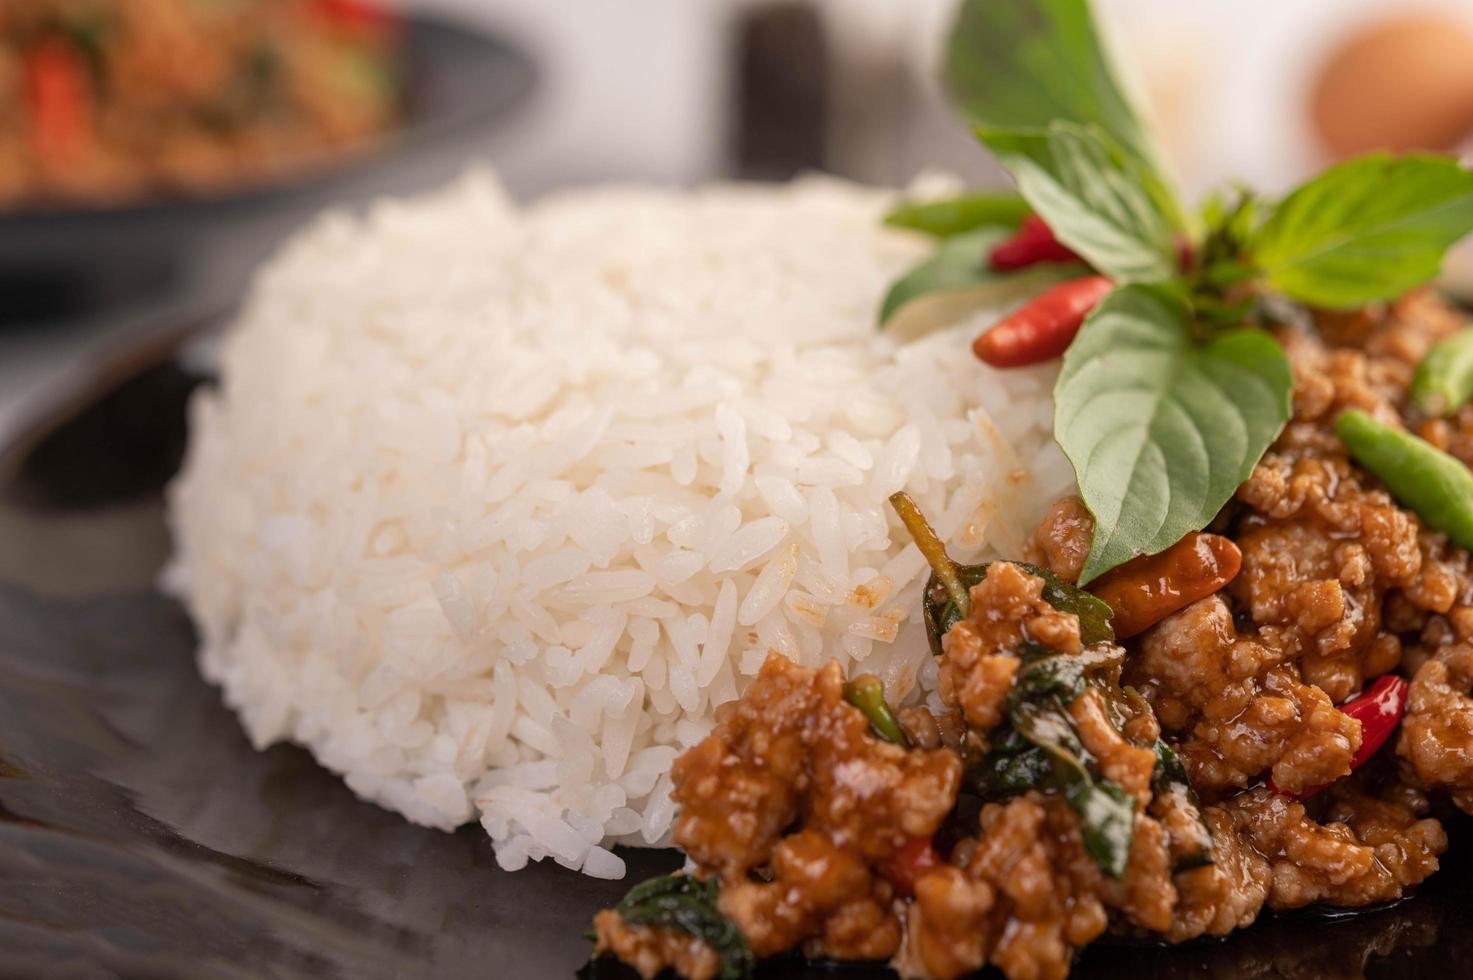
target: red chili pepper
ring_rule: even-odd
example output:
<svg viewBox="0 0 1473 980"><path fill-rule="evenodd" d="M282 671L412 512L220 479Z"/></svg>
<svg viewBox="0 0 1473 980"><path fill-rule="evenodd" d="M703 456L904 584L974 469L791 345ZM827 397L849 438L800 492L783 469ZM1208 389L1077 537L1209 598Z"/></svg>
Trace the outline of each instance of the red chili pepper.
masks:
<svg viewBox="0 0 1473 980"><path fill-rule="evenodd" d="M1043 219L1035 214L1031 214L1024 218L1016 232L993 248L989 257L989 264L994 270L1003 271L1017 270L1041 263L1057 263L1079 261L1079 256L1058 240L1051 229Z"/></svg>
<svg viewBox="0 0 1473 980"><path fill-rule="evenodd" d="M892 882L898 892L905 896L913 895L916 881L930 871L940 866L942 862L933 845L931 837L911 837L897 849L883 869L885 877Z"/></svg>
<svg viewBox="0 0 1473 980"><path fill-rule="evenodd" d="M368 41L380 42L390 39L399 32L401 25L399 18L387 8L369 0L315 0L315 9L323 19L338 29Z"/></svg>
<svg viewBox="0 0 1473 980"><path fill-rule="evenodd" d="M1405 712L1409 685L1405 679L1394 675L1383 675L1360 695L1340 706L1339 710L1361 722L1362 742L1349 763L1352 771L1364 765L1386 741L1399 724ZM1270 780L1269 787L1273 792L1304 800L1327 788L1331 783L1320 784L1297 794L1285 793Z"/></svg>
<svg viewBox="0 0 1473 980"><path fill-rule="evenodd" d="M88 96L87 67L80 53L73 46L58 38L49 38L38 43L26 55L24 64L26 96L30 116L32 141L38 157L47 165L60 166L70 162L90 138L90 126L87 104Z"/></svg>
<svg viewBox="0 0 1473 980"><path fill-rule="evenodd" d="M1191 240L1184 236L1179 236L1176 241L1176 253L1179 267L1182 272L1190 272L1194 270L1197 262L1197 250Z"/></svg>
<svg viewBox="0 0 1473 980"><path fill-rule="evenodd" d="M994 367L1018 367L1042 362L1061 356L1076 336L1084 320L1113 288L1112 280L1101 276L1087 276L1059 284L1045 291L980 334L973 342L973 352L980 360Z"/></svg>

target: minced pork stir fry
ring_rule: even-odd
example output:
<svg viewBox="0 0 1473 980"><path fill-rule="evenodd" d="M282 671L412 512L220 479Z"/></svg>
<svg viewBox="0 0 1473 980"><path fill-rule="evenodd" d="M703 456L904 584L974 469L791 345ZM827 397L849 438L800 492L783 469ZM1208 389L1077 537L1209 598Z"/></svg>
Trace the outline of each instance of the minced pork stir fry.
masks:
<svg viewBox="0 0 1473 980"><path fill-rule="evenodd" d="M1427 809L1435 791L1473 813L1473 585L1466 552L1429 528L1350 459L1332 423L1350 408L1404 424L1473 465L1473 404L1447 419L1424 419L1407 401L1412 372L1431 344L1460 328L1465 318L1424 292L1387 307L1318 318L1319 332L1281 331L1294 370L1293 419L1208 532L1105 576L1093 590L1133 609L1135 636L1112 636L1088 596L1072 586L1091 544L1092 519L1075 497L1059 501L1033 536L1026 562L994 562L978 573L960 617L937 581L927 611L954 620L939 638L941 713L914 706L892 714L831 664L813 671L773 654L742 698L719 708L716 730L675 764L676 841L697 867L596 917L597 947L652 977L668 966L693 979L741 975L744 962L796 948L813 957L891 961L903 977L954 978L991 962L1012 978L1065 976L1075 950L1109 931L1182 941L1250 925L1263 908L1354 907L1396 899L1434 871L1448 838ZM1351 711L1371 691L1383 692L1376 713Z"/></svg>
<svg viewBox="0 0 1473 980"><path fill-rule="evenodd" d="M1335 166L1276 202L1240 189L1190 215L1174 197L1151 144L1110 73L1085 0L964 0L948 49L947 79L970 123L1018 183L1019 196L982 194L900 207L888 223L937 238L937 256L898 281L881 306L882 328L918 297L1026 275L1035 297L981 333L971 352L997 370L1064 358L1054 390L1055 438L1074 467L1079 494L1055 502L1023 554L973 566L958 564L904 492L890 502L932 570L922 604L940 681L929 704L891 707L878 678L803 667L773 654L741 698L717 708L714 731L674 764L675 841L692 859L686 872L643 884L595 920L596 949L652 977L668 967L697 980L746 976L756 961L791 949L821 959L888 961L902 977L948 980L992 964L1013 980L1064 978L1078 949L1107 933L1177 943L1248 927L1264 909L1357 908L1398 899L1434 872L1448 839L1432 808L1442 798L1473 814L1473 331L1464 315L1427 289L1448 246L1473 230L1473 174L1447 158L1373 156ZM1094 80L1072 95L1049 83L1065 76Z"/></svg>

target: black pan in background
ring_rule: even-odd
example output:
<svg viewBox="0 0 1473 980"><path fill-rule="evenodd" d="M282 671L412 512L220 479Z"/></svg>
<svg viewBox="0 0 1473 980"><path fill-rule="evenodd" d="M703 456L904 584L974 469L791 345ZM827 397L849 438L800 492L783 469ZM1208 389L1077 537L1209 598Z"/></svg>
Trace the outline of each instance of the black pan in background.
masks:
<svg viewBox="0 0 1473 980"><path fill-rule="evenodd" d="M414 13L405 17L406 120L379 145L314 170L217 194L150 198L114 206L71 205L0 211L0 326L76 318L193 286L198 264L213 261L222 268L212 276L213 300L230 300L254 264L291 228L330 203L354 203L382 193L399 193L443 182L483 148L494 129L525 101L534 85L534 68L525 54L506 40L429 15Z"/></svg>
<svg viewBox="0 0 1473 980"><path fill-rule="evenodd" d="M157 491L177 463L186 394L205 379L171 359L168 340L132 352L0 457L0 978L86 977L209 978L469 978L492 980L574 976L590 948L580 936L595 909L614 902L630 882L593 882L546 862L512 875L498 870L486 836L474 825L452 835L419 828L354 796L301 749L285 746L254 752L217 693L195 673L192 629L179 607L150 589L167 544ZM1443 869L1417 896L1396 905L1333 919L1311 914L1267 918L1231 939L1177 947L1098 945L1085 952L1074 975L1085 980L1451 978L1473 976L1473 827L1459 819ZM876 968L812 966L788 958L763 967L762 978L890 977ZM671 854L626 850L633 881L678 864ZM583 973L594 980L633 977L621 967L600 964Z"/></svg>

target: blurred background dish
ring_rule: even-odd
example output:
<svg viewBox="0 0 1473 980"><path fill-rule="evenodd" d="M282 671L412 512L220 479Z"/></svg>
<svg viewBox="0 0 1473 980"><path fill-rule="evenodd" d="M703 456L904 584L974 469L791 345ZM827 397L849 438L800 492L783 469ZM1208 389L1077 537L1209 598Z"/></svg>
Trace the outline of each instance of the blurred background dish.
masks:
<svg viewBox="0 0 1473 980"><path fill-rule="evenodd" d="M0 163L0 178L12 185L0 206L0 292L9 300L0 311L0 329L103 315L123 316L153 304L220 304L237 294L251 268L285 232L327 204L422 187L450 176L483 145L489 131L529 94L533 72L524 54L505 41L430 16L386 22L372 48L359 48L356 41L303 40L306 51L277 53L282 60L323 58L334 71L278 76L283 115L299 122L278 122L265 110L228 132L202 127L169 96L170 111L139 108L134 118L115 120L117 127L155 130L136 145L92 133L85 148L66 147L89 162L73 168L67 156L54 161L31 144L48 142L27 125L13 125L0 139L21 162ZM353 94L323 79L340 71L379 75L372 95ZM61 42L49 34L38 50L59 56ZM253 45L242 41L226 58L231 64ZM207 43L193 36L182 44L192 51ZM318 107L294 111L297 98Z"/></svg>
<svg viewBox="0 0 1473 980"><path fill-rule="evenodd" d="M279 0L273 4L199 2L188 0L13 0L0 8L0 196L0 209L72 203L112 204L148 198L227 191L319 166L366 149L397 124L403 107L402 24L396 14L365 0Z"/></svg>

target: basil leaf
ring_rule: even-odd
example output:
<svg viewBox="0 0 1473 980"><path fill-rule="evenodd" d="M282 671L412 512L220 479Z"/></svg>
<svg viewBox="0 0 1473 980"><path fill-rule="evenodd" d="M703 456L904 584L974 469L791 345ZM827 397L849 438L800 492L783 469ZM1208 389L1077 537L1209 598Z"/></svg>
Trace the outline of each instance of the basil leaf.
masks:
<svg viewBox="0 0 1473 980"><path fill-rule="evenodd" d="M1056 698L1037 700L1011 700L1008 729L996 738L987 754L969 767L964 777L969 788L986 800L1004 799L1029 791L1052 792L1062 795L1080 817L1080 829L1085 848L1103 871L1119 879L1127 868L1135 821L1135 801L1121 786L1091 772L1092 757L1084 750L1067 715Z"/></svg>
<svg viewBox="0 0 1473 980"><path fill-rule="evenodd" d="M1105 873L1119 879L1127 867L1135 821L1134 799L1117 784L1094 774L1090 768L1092 758L1082 745L1067 714L1056 699L1016 701L1010 698L1009 719L1016 731L1048 755L1051 761L1049 781L1037 788L1059 790L1079 816L1081 833L1086 850ZM1018 779L1024 773L1015 768L1006 774Z"/></svg>
<svg viewBox="0 0 1473 980"><path fill-rule="evenodd" d="M947 85L970 121L987 129L1040 129L1058 120L1098 126L1117 144L1150 169L1157 169L1158 152L1120 83L1097 31L1087 0L964 0L949 39L944 70Z"/></svg>
<svg viewBox="0 0 1473 980"><path fill-rule="evenodd" d="M1027 697L1057 696L1062 703L1068 704L1077 698L1085 690L1085 675L1087 664L1083 657L1076 655L1057 654L1039 659L1020 668L1014 683L1014 693Z"/></svg>
<svg viewBox="0 0 1473 980"><path fill-rule="evenodd" d="M1008 744L994 746L981 761L967 773L970 788L986 799L998 799L1020 794L1032 790L1045 790L1053 774L1053 761L1049 753L1025 740L1014 731L1010 731Z"/></svg>
<svg viewBox="0 0 1473 980"><path fill-rule="evenodd" d="M1111 621L1114 615L1113 609L1102 599L1060 578L1046 568L1024 564L1025 569L1043 579L1045 584L1041 594L1046 601L1060 611L1073 614L1079 619L1081 642L1087 647L1100 643L1115 643L1115 636Z"/></svg>
<svg viewBox="0 0 1473 980"><path fill-rule="evenodd" d="M1055 436L1073 465L1082 495L1096 522L1094 542L1080 578L1080 585L1138 555L1156 553L1208 524L1252 470L1289 418L1292 374L1283 351L1268 333L1248 328L1221 332L1204 344L1196 345L1186 304L1170 287L1135 285L1114 290L1094 312L1067 353L1055 391Z"/></svg>
<svg viewBox="0 0 1473 980"><path fill-rule="evenodd" d="M1211 830L1202 815L1200 801L1190 782L1186 769L1177 753L1164 741L1158 738L1154 747L1156 762L1151 778L1153 811L1160 807L1169 807L1189 816L1192 826L1194 847L1179 856L1173 870L1178 871L1213 863L1214 859ZM1177 823L1180 831L1186 830Z"/></svg>
<svg viewBox="0 0 1473 980"><path fill-rule="evenodd" d="M1052 229L1056 237L1102 273L1120 282L1163 281L1177 275L1177 255L1173 228L1148 191L1149 176L1098 129L1058 121L1041 130L979 130L979 136L1016 178L1020 192Z"/></svg>
<svg viewBox="0 0 1473 980"><path fill-rule="evenodd" d="M1018 194L975 192L951 198L915 203L902 203L885 216L884 223L892 227L914 230L940 238L945 238L989 227L1017 228L1031 210Z"/></svg>
<svg viewBox="0 0 1473 980"><path fill-rule="evenodd" d="M1135 800L1120 785L1108 780L1079 777L1068 781L1064 792L1065 797L1080 817L1080 827L1085 849L1104 872L1117 879L1123 878L1128 865L1135 820Z"/></svg>
<svg viewBox="0 0 1473 980"><path fill-rule="evenodd" d="M937 252L910 270L893 284L883 299L879 313L879 328L886 329L909 304L924 297L938 300L928 317L917 317L928 325L940 325L974 308L993 302L1003 302L1015 294L1030 293L1041 286L1081 275L1083 266L1073 263L1046 264L1018 272L999 272L990 267L988 260L991 250L1011 233L1008 229L995 227L957 235L943 240ZM920 333L920 329L911 329L908 333Z"/></svg>
<svg viewBox="0 0 1473 980"><path fill-rule="evenodd" d="M1377 154L1336 166L1295 190L1279 204L1253 239L1252 254L1271 285L1296 301L1327 307L1351 307L1394 297L1437 276L1446 248L1473 229L1473 175L1452 159L1430 155L1394 156Z"/></svg>
<svg viewBox="0 0 1473 980"><path fill-rule="evenodd" d="M716 879L702 881L681 872L646 881L632 888L615 908L626 923L670 929L688 934L706 943L716 954L720 963L719 980L743 980L751 976L755 960L745 936L733 922L720 912L717 906L719 884Z"/></svg>

